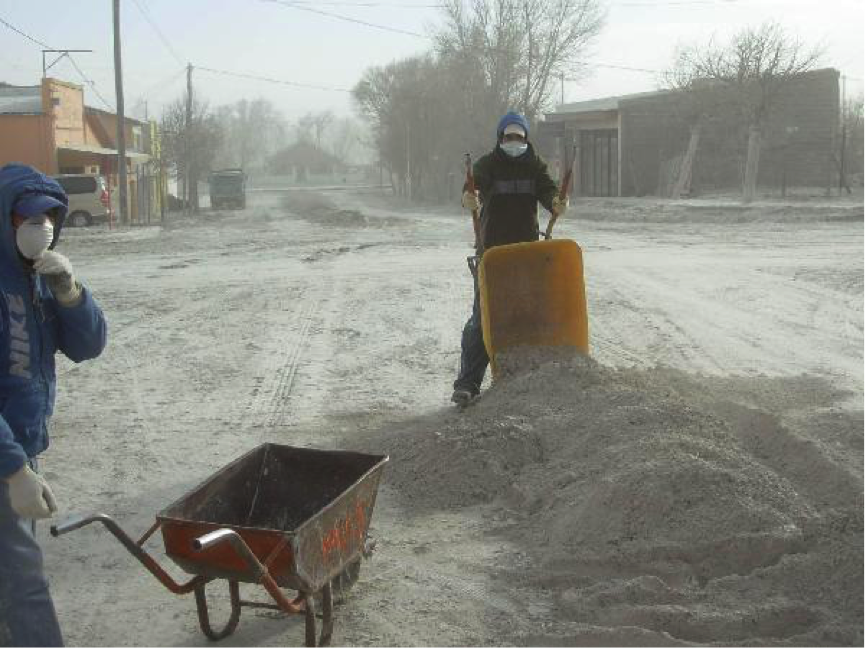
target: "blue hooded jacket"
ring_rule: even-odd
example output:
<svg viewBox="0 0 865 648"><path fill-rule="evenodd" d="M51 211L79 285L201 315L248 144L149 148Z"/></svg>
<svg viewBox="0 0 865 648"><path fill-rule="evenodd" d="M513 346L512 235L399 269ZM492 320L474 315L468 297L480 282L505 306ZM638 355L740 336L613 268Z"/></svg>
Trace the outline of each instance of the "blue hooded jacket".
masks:
<svg viewBox="0 0 865 648"><path fill-rule="evenodd" d="M56 379L54 354L59 350L76 363L99 356L106 343L106 323L102 312L87 289L82 287L82 300L77 306L63 307L58 303L41 277L26 266L17 249L11 214L13 205L22 195L30 193L46 194L68 205L66 194L56 181L30 167L18 164L10 164L0 168L0 478L7 477L19 470L26 460L44 451L48 445L47 422L53 412ZM56 223L52 247L57 243L63 223L62 216Z"/></svg>

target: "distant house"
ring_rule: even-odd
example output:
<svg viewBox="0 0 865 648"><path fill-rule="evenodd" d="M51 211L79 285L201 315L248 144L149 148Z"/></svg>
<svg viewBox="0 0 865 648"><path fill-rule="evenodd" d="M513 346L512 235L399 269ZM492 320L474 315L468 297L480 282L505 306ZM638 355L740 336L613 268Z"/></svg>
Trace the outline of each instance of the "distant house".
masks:
<svg viewBox="0 0 865 648"><path fill-rule="evenodd" d="M19 162L31 165L48 174L91 173L103 175L111 187L116 188L118 183L118 153L116 149L117 118L115 114L84 105L82 86L50 78L45 78L39 86L0 86L0 165L12 162ZM151 125L127 117L124 121L126 145L126 161L129 180L129 201L132 220L136 220L139 205L137 181L138 171L151 158L143 149Z"/></svg>
<svg viewBox="0 0 865 648"><path fill-rule="evenodd" d="M688 148L695 116L692 98L682 91L666 90L605 98L561 105L537 126L536 146L555 166L560 165L575 143L577 150L574 195L591 196L618 196L669 195L679 176ZM782 189L788 186L829 187L837 176L836 150L839 121L839 71L832 69L822 69L803 74L787 84L779 93L764 129L758 180L758 186ZM741 188L746 152L748 123L736 109L731 97L705 120L691 166L686 189L693 193Z"/></svg>
<svg viewBox="0 0 865 648"><path fill-rule="evenodd" d="M331 174L344 171L346 166L341 160L308 141L302 140L290 145L273 154L268 161L268 168L271 173L278 175L291 175L298 181L306 181L310 175Z"/></svg>

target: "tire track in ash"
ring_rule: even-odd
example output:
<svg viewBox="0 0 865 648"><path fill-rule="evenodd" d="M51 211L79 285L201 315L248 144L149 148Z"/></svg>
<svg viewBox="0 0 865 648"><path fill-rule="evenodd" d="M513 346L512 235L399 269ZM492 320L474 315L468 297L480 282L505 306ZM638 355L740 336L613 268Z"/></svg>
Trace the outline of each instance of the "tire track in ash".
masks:
<svg viewBox="0 0 865 648"><path fill-rule="evenodd" d="M318 313L320 302L316 295L307 294L304 296L293 327L295 331L292 339L287 341L274 353L270 355L260 386L256 388L247 410L245 427L270 429L284 424L289 410L291 391L294 384L300 362L307 344L311 324Z"/></svg>

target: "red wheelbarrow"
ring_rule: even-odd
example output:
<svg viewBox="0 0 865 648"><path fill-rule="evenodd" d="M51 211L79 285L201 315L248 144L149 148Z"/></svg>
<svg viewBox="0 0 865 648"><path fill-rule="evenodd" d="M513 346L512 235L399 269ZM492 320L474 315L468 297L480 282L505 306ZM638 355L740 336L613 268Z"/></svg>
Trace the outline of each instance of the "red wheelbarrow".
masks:
<svg viewBox="0 0 865 648"><path fill-rule="evenodd" d="M357 577L360 561L372 551L368 530L382 472L388 456L301 448L267 443L260 446L218 471L214 475L159 513L153 526L136 542L105 514L78 517L51 527L54 537L100 521L167 589L176 594L194 593L201 631L215 642L234 633L243 607L268 608L305 616L306 646L328 645L333 630L333 587L347 588ZM219 632L212 630L204 587L215 578L228 580L231 610L228 622ZM142 547L156 530L161 528L166 554L193 578L185 583L177 583ZM276 603L265 603L241 600L238 583L260 583ZM322 605L322 626L320 636L316 637L316 597ZM295 590L297 595L289 599L281 588Z"/></svg>

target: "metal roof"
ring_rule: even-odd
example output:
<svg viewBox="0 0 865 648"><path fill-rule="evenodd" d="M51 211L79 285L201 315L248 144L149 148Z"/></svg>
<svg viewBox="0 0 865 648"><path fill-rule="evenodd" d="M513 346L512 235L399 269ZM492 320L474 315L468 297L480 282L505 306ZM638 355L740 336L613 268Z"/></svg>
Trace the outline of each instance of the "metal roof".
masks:
<svg viewBox="0 0 865 648"><path fill-rule="evenodd" d="M42 114L42 98L40 86L23 87L13 86L0 86L0 114Z"/></svg>

